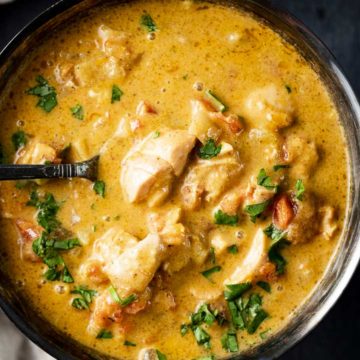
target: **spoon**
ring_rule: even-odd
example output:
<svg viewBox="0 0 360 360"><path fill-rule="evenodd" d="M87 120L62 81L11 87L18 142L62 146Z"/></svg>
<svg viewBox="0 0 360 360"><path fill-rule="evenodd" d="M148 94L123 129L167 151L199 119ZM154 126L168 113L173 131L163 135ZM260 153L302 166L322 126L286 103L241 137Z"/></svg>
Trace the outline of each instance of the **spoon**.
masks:
<svg viewBox="0 0 360 360"><path fill-rule="evenodd" d="M79 177L88 179L92 181L97 180L98 170L99 154L88 160L71 164L59 164L27 165L18 165L14 164L6 165L0 165L0 180L21 180L59 178L68 178Z"/></svg>

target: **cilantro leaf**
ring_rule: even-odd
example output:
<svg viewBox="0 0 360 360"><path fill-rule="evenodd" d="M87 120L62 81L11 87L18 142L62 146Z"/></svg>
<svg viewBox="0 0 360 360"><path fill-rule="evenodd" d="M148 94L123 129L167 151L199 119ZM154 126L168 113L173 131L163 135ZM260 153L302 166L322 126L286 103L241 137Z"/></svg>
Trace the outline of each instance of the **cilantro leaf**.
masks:
<svg viewBox="0 0 360 360"><path fill-rule="evenodd" d="M99 339L111 339L113 338L113 334L111 333L112 332L105 329L103 329L97 334L96 338Z"/></svg>
<svg viewBox="0 0 360 360"><path fill-rule="evenodd" d="M123 299L121 299L117 292L115 288L111 285L108 289L109 292L114 301L119 304L123 307L125 307L137 300L137 295L133 294L129 295L129 296Z"/></svg>
<svg viewBox="0 0 360 360"><path fill-rule="evenodd" d="M167 357L162 353L158 350L156 350L157 355L158 359L159 360L167 360Z"/></svg>
<svg viewBox="0 0 360 360"><path fill-rule="evenodd" d="M281 169L285 169L290 168L290 165L286 164L277 164L273 166L273 170L276 171L280 170Z"/></svg>
<svg viewBox="0 0 360 360"><path fill-rule="evenodd" d="M125 340L123 344L125 346L127 346L136 347L136 343L131 342L127 340Z"/></svg>
<svg viewBox="0 0 360 360"><path fill-rule="evenodd" d="M262 168L259 173L257 177L257 184L264 187L269 190L273 190L276 193L278 190L278 185L276 185L272 184L272 182L270 176L267 175L265 169Z"/></svg>
<svg viewBox="0 0 360 360"><path fill-rule="evenodd" d="M233 245L231 246L230 246L227 248L228 252L232 254L236 254L238 253L238 249L237 245Z"/></svg>
<svg viewBox="0 0 360 360"><path fill-rule="evenodd" d="M291 86L286 84L285 87L288 93L290 94L292 91L292 90Z"/></svg>
<svg viewBox="0 0 360 360"><path fill-rule="evenodd" d="M89 305L90 305L93 299L97 294L98 293L94 290L88 289L87 287L83 286L77 286L70 292L73 294L77 294L81 296L80 298L74 298L72 302L72 306L80 310L85 309L89 309Z"/></svg>
<svg viewBox="0 0 360 360"><path fill-rule="evenodd" d="M210 341L211 337L210 336L201 326L198 326L194 328L193 332L196 340L199 345L203 345L206 348L210 348Z"/></svg>
<svg viewBox="0 0 360 360"><path fill-rule="evenodd" d="M228 107L209 89L205 91L205 99L219 112L224 112L228 110Z"/></svg>
<svg viewBox="0 0 360 360"><path fill-rule="evenodd" d="M27 141L27 137L25 132L20 130L14 133L11 138L13 145L16 151L17 150L26 145Z"/></svg>
<svg viewBox="0 0 360 360"><path fill-rule="evenodd" d="M123 92L117 85L113 85L112 87L112 91L111 102L112 104L116 102L116 101L120 101L124 93Z"/></svg>
<svg viewBox="0 0 360 360"><path fill-rule="evenodd" d="M252 284L249 282L245 282L247 283L233 284L226 285L227 289L227 290L224 291L224 296L227 301L229 301L234 300L238 298L244 293L252 287Z"/></svg>
<svg viewBox="0 0 360 360"><path fill-rule="evenodd" d="M232 323L236 330L237 329L243 329L245 328L245 324L241 314L241 312L235 302L236 301L228 301L228 306L231 317Z"/></svg>
<svg viewBox="0 0 360 360"><path fill-rule="evenodd" d="M78 104L76 105L70 109L73 117L79 120L83 120L84 118L84 110L82 105Z"/></svg>
<svg viewBox="0 0 360 360"><path fill-rule="evenodd" d="M215 224L222 225L236 226L238 223L238 219L239 221L238 215L229 215L223 212L223 211L219 209L216 212L214 215L215 219Z"/></svg>
<svg viewBox="0 0 360 360"><path fill-rule="evenodd" d="M221 342L223 349L227 351L228 352L236 352L239 350L238 343L237 339L236 332L232 330L229 330L228 332L224 334L221 338Z"/></svg>
<svg viewBox="0 0 360 360"><path fill-rule="evenodd" d="M214 247L210 247L209 251L210 255L210 259L212 264L215 264L216 262L216 258L215 251Z"/></svg>
<svg viewBox="0 0 360 360"><path fill-rule="evenodd" d="M180 332L182 336L186 335L189 329L189 326L186 324L182 324L180 328Z"/></svg>
<svg viewBox="0 0 360 360"><path fill-rule="evenodd" d="M222 145L221 147L221 143L218 147L213 139L208 139L205 145L204 145L199 149L198 156L202 159L210 159L218 155L221 151Z"/></svg>
<svg viewBox="0 0 360 360"><path fill-rule="evenodd" d="M140 23L143 27L147 29L148 32L153 32L157 31L157 27L154 21L151 16L147 13L141 16Z"/></svg>
<svg viewBox="0 0 360 360"><path fill-rule="evenodd" d="M255 284L264 290L265 291L269 293L271 293L271 287L269 283L264 281L259 281Z"/></svg>
<svg viewBox="0 0 360 360"><path fill-rule="evenodd" d="M95 193L104 198L105 196L106 185L104 181L100 180L96 180L93 185L93 189Z"/></svg>
<svg viewBox="0 0 360 360"><path fill-rule="evenodd" d="M302 180L298 179L296 182L295 187L296 192L295 195L298 200L302 201L303 199L304 194L305 190L305 187Z"/></svg>
<svg viewBox="0 0 360 360"><path fill-rule="evenodd" d="M39 84L32 88L31 88L26 91L27 94L36 96L39 98L37 106L42 108L46 112L50 112L57 104L57 95L54 87L50 86L47 80L40 75L36 77L36 82Z"/></svg>
<svg viewBox="0 0 360 360"><path fill-rule="evenodd" d="M222 266L215 266L211 268L201 272L202 275L206 278L211 281L211 279L210 278L213 273L220 272L222 268L220 267Z"/></svg>
<svg viewBox="0 0 360 360"><path fill-rule="evenodd" d="M247 205L245 208L245 210L250 216L251 221L255 223L257 218L266 210L271 203L272 201L272 199L270 199L266 201L265 202L251 205Z"/></svg>

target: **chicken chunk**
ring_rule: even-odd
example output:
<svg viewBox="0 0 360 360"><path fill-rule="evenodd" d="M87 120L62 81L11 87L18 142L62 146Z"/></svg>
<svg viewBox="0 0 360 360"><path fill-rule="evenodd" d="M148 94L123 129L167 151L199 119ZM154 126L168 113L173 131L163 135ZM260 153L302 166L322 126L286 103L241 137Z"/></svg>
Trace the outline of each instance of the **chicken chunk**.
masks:
<svg viewBox="0 0 360 360"><path fill-rule="evenodd" d="M279 86L274 84L270 84L262 88L254 90L247 98L245 101L245 116L252 122L253 127L260 128L264 128L273 131L277 131L280 129L290 126L294 120L294 107L291 96L286 90L285 86Z"/></svg>
<svg viewBox="0 0 360 360"><path fill-rule="evenodd" d="M120 181L125 194L129 202L139 202L148 198L148 202L151 207L162 202L167 196L170 191L172 181L174 176L179 176L182 172L186 163L189 154L195 144L195 137L182 130L174 130L164 129L159 132L159 136L155 137L153 133L149 134L143 141L133 147L125 157L122 163L122 167Z"/></svg>
<svg viewBox="0 0 360 360"><path fill-rule="evenodd" d="M267 189L266 187L262 186L257 183L257 177L253 175L250 179L250 180L245 193L244 206L262 203L274 197L276 190L274 189Z"/></svg>
<svg viewBox="0 0 360 360"><path fill-rule="evenodd" d="M34 139L32 139L23 147L18 150L15 157L15 164L43 164L47 162L56 163L60 163L61 159L57 157L57 152L54 148L49 145Z"/></svg>
<svg viewBox="0 0 360 360"><path fill-rule="evenodd" d="M139 360L159 360L159 358L156 349L149 349L145 348L147 349L143 349L139 352L138 359Z"/></svg>
<svg viewBox="0 0 360 360"><path fill-rule="evenodd" d="M312 141L303 137L295 135L289 135L286 139L283 149L284 149L284 159L292 166L289 170L292 177L298 179L306 179L310 177L314 168L317 163L319 159L317 148L315 143Z"/></svg>
<svg viewBox="0 0 360 360"><path fill-rule="evenodd" d="M32 246L33 241L39 238L43 230L40 226L33 224L32 222L21 219L16 219L15 223L20 235L20 253L21 259L26 260L33 262L38 262L42 260L33 252Z"/></svg>
<svg viewBox="0 0 360 360"><path fill-rule="evenodd" d="M311 193L307 193L307 195L303 201L297 202L296 207L296 212L294 217L290 224L287 228L287 239L294 244L303 243L308 241L318 234L319 230L319 218L314 197Z"/></svg>
<svg viewBox="0 0 360 360"><path fill-rule="evenodd" d="M239 238L234 234L234 230L232 228L231 230L225 229L215 229L209 233L209 240L211 245L214 249L216 254L219 255L223 254L226 250L229 247L233 245L239 245Z"/></svg>
<svg viewBox="0 0 360 360"><path fill-rule="evenodd" d="M156 205L162 202L169 194L174 176L171 165L166 161L160 158L144 155L138 152L132 156L123 161L121 172L120 182L126 197L129 202L133 203L142 201L149 197L149 205Z"/></svg>
<svg viewBox="0 0 360 360"><path fill-rule="evenodd" d="M335 215L335 210L333 207L329 206L324 206L319 209L319 213L322 217L321 230L321 232L323 236L326 240L330 240L332 238L336 231L338 226L337 225Z"/></svg>
<svg viewBox="0 0 360 360"><path fill-rule="evenodd" d="M238 211L239 208L244 200L246 196L246 192L243 187L240 185L235 187L225 194L223 198L221 200L219 204L219 209L221 210L225 213L229 215L236 215Z"/></svg>
<svg viewBox="0 0 360 360"><path fill-rule="evenodd" d="M224 284L236 284L247 281L252 281L258 274L261 267L266 263L267 259L268 240L264 233L262 229L258 229L255 235L249 250L241 264L237 266L235 270L228 279L225 280Z"/></svg>
<svg viewBox="0 0 360 360"><path fill-rule="evenodd" d="M181 189L182 198L183 202L187 209L195 209L199 207L204 196L206 202L211 202L216 201L224 192L232 181L240 175L242 169L242 165L239 161L236 153L231 145L223 142L220 154L215 157L208 160L198 159L194 165L188 171Z"/></svg>

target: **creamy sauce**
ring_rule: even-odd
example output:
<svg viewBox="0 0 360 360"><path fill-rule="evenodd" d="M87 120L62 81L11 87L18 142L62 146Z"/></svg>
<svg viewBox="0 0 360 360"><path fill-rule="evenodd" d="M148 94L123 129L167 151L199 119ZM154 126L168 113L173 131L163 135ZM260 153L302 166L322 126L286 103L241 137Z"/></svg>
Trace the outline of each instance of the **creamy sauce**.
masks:
<svg viewBox="0 0 360 360"><path fill-rule="evenodd" d="M224 131L218 140L233 145L242 168L240 174L227 185L227 191L237 186L246 189L252 176L256 178L262 167L276 180L281 174L281 191L293 194L299 172L305 188L304 201L296 200L299 206L313 198L317 215L303 223L303 229L318 227L318 231L304 241L301 237L281 251L287 262L285 273L270 280L271 294L255 286L252 291L263 295L263 307L270 316L262 322L255 334L239 331L237 336L240 350L245 351L262 341L260 333L273 334L283 327L320 281L337 245L344 221L348 183L346 146L336 109L324 85L309 64L275 32L246 13L236 10L204 3L187 1L137 1L132 4L97 7L47 37L32 53L1 96L0 109L1 128L0 141L10 163L16 159L10 136L20 130L27 134L28 142L25 152L32 141L44 143L58 150L71 143L70 156L72 160L84 160L100 152L100 167L99 178L106 183L105 198L95 193L91 182L79 179L47 181L38 186L39 192L49 192L62 203L58 215L62 225L80 239L82 246L64 253L63 257L74 279L74 284L44 281L42 274L47 267L43 263L27 261L20 258L19 237L15 224L16 219L24 219L36 224L35 208L26 205L32 184L19 189L10 181L1 183L2 265L19 285L19 291L38 312L55 326L80 342L112 356L124 359L136 359L141 348L157 348L170 359L190 359L212 353L220 357L226 354L219 340L229 325L204 327L211 336L211 351L197 344L191 331L183 337L180 333L181 324L189 322L189 315L213 293L224 289L223 283L246 256L257 230L266 228L271 222L271 214L253 223L241 206L237 212L239 220L236 226L214 225L213 213L226 191L213 202L203 201L196 210L184 210L181 222L189 232L205 234L206 252L210 247L207 228L209 223L238 245L238 254L224 252L215 259L223 269L211 276L212 283L199 273L214 266L208 257L200 265L192 260L178 271L168 275L162 289L152 282L153 292L146 308L126 319L126 328L121 332L116 324L109 327L114 339L98 339L87 329L94 303L90 304L90 310L77 310L70 305L74 295L69 292L77 285L85 285L101 294L107 291L109 284L98 285L83 277L80 267L91 255L94 241L99 238L109 229L116 226L142 240L148 235L147 217L149 213L177 206L184 209L181 188L191 167L195 165L199 143L191 153L182 175L175 178L169 196L160 204L152 208L144 201L129 203L119 180L122 161L132 146L152 133L163 135L165 128L187 130L194 117L190 101L203 99L205 89L211 89L228 107L226 114L238 114L243 131L235 134ZM56 89L58 105L48 113L36 105L37 99L24 92L37 84L34 78L40 74ZM284 106L273 128L264 127L256 115L271 105L271 90L265 90L264 102L256 90L274 86L280 97L275 102L291 102L291 110ZM106 44L98 32L102 24L124 35L125 39L117 48L109 39ZM327 237L324 217L319 209L325 206L335 210L336 218L328 220L338 228ZM145 12L151 15L158 29L152 36L139 22ZM304 140L299 154L291 156L291 143L296 136ZM80 103L84 110L84 120L76 119L69 110ZM120 101L111 102L111 89L115 83L123 92ZM150 104L157 113L135 111L143 100ZM172 294L176 307L168 309L163 290ZM286 112L291 112L289 126L276 126ZM285 163L291 167L275 173L271 170L274 165ZM137 347L123 346L124 339L136 343ZM108 57L114 56L118 66L112 67ZM313 145L318 159L305 161L312 156ZM180 256L175 247L171 256ZM78 73L75 68L85 63Z"/></svg>

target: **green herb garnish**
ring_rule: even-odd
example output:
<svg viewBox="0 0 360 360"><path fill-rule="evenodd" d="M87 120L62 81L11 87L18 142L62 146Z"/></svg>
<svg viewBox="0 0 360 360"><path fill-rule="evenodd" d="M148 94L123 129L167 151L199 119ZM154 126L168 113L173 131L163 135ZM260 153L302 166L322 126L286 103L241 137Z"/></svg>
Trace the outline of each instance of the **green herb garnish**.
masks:
<svg viewBox="0 0 360 360"><path fill-rule="evenodd" d="M227 248L228 252L232 254L236 254L238 253L238 249L237 245L233 245L231 246L230 246Z"/></svg>
<svg viewBox="0 0 360 360"><path fill-rule="evenodd" d="M84 110L82 105L78 104L76 105L70 109L71 111L72 116L79 120L83 120L84 118Z"/></svg>
<svg viewBox="0 0 360 360"><path fill-rule="evenodd" d="M131 342L127 340L125 340L123 344L125 346L136 347L136 343Z"/></svg>
<svg viewBox="0 0 360 360"><path fill-rule="evenodd" d="M206 278L211 281L211 279L210 278L213 273L220 272L222 268L220 267L222 266L215 266L211 268L201 272L202 275Z"/></svg>
<svg viewBox="0 0 360 360"><path fill-rule="evenodd" d="M159 131L155 131L153 135L153 137L154 139L159 137L160 136L160 132Z"/></svg>
<svg viewBox="0 0 360 360"><path fill-rule="evenodd" d="M212 139L208 139L205 145L199 148L198 156L202 159L210 159L218 155L221 151L222 145L216 146L216 144L214 140Z"/></svg>
<svg viewBox="0 0 360 360"><path fill-rule="evenodd" d="M271 203L272 201L272 199L270 199L262 203L250 205L245 206L245 210L250 216L251 221L255 223L257 218L266 210Z"/></svg>
<svg viewBox="0 0 360 360"><path fill-rule="evenodd" d="M262 168L259 173L257 177L257 184L264 187L269 190L273 190L276 193L278 190L278 185L272 184L272 180L271 180L270 176L267 175L265 169Z"/></svg>
<svg viewBox="0 0 360 360"><path fill-rule="evenodd" d="M280 170L281 169L285 169L290 168L290 165L286 164L277 164L273 166L273 170L276 171Z"/></svg>
<svg viewBox="0 0 360 360"><path fill-rule="evenodd" d="M27 137L25 132L23 131L17 131L12 135L11 139L14 146L15 150L17 150L22 147L26 145L27 141Z"/></svg>
<svg viewBox="0 0 360 360"><path fill-rule="evenodd" d="M210 260L212 264L215 264L216 262L216 258L215 251L214 247L210 247L209 251L210 255Z"/></svg>
<svg viewBox="0 0 360 360"><path fill-rule="evenodd" d="M112 298L115 302L119 304L123 307L125 307L137 300L137 295L133 294L132 294L127 297L123 299L121 299L117 292L115 288L111 285L108 289Z"/></svg>
<svg viewBox="0 0 360 360"><path fill-rule="evenodd" d="M248 290L252 287L252 284L249 282L245 282L247 283L233 284L226 285L227 290L224 291L224 296L227 301L230 301L235 299L239 297Z"/></svg>
<svg viewBox="0 0 360 360"><path fill-rule="evenodd" d="M105 329L103 329L97 334L96 338L99 339L112 339L113 337L113 336L112 332Z"/></svg>
<svg viewBox="0 0 360 360"><path fill-rule="evenodd" d="M292 92L292 88L288 85L285 85L285 87L288 93L290 94Z"/></svg>
<svg viewBox="0 0 360 360"><path fill-rule="evenodd" d="M167 360L167 357L162 353L158 350L156 350L157 355L158 359L159 360Z"/></svg>
<svg viewBox="0 0 360 360"><path fill-rule="evenodd" d="M222 348L228 352L236 352L239 350L238 343L237 339L236 332L232 330L230 330L222 336L221 340Z"/></svg>
<svg viewBox="0 0 360 360"><path fill-rule="evenodd" d="M302 201L303 199L304 194L305 190L305 187L302 180L298 179L296 182L295 187L296 192L295 195L298 200Z"/></svg>
<svg viewBox="0 0 360 360"><path fill-rule="evenodd" d="M97 295L97 291L89 289L85 286L77 286L70 292L73 294L77 294L81 296L81 297L73 299L72 303L71 303L73 307L78 309L81 310L85 309L89 309L89 305L91 304L93 297Z"/></svg>
<svg viewBox="0 0 360 360"><path fill-rule="evenodd" d="M259 281L255 284L264 290L265 291L269 293L271 293L271 287L269 283L264 281Z"/></svg>
<svg viewBox="0 0 360 360"><path fill-rule="evenodd" d="M228 110L228 108L214 93L210 90L206 90L205 93L205 98L218 112L224 112Z"/></svg>
<svg viewBox="0 0 360 360"><path fill-rule="evenodd" d="M145 28L146 28L148 32L153 32L157 31L157 27L154 21L150 15L146 13L141 16L140 24Z"/></svg>
<svg viewBox="0 0 360 360"><path fill-rule="evenodd" d="M100 180L96 180L93 185L93 189L95 193L104 198L105 196L106 185L104 181Z"/></svg>
<svg viewBox="0 0 360 360"><path fill-rule="evenodd" d="M120 101L123 94L124 94L122 90L117 85L113 85L112 87L112 91L111 102L112 104L116 102L116 101Z"/></svg>
<svg viewBox="0 0 360 360"><path fill-rule="evenodd" d="M27 94L37 96L39 99L37 105L42 108L46 112L50 112L57 104L57 95L54 87L50 86L46 79L39 75L36 78L36 82L39 84L32 88L31 88L26 91Z"/></svg>
<svg viewBox="0 0 360 360"><path fill-rule="evenodd" d="M215 224L222 225L236 226L238 223L238 219L239 221L238 215L229 215L225 213L221 210L220 209L214 214L215 220Z"/></svg>
<svg viewBox="0 0 360 360"><path fill-rule="evenodd" d="M180 328L180 332L182 336L185 336L187 333L189 329L189 325L185 324L182 324Z"/></svg>

